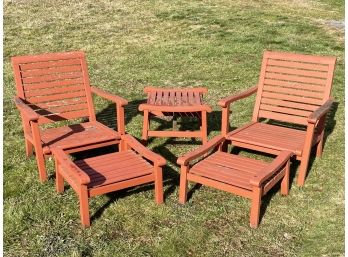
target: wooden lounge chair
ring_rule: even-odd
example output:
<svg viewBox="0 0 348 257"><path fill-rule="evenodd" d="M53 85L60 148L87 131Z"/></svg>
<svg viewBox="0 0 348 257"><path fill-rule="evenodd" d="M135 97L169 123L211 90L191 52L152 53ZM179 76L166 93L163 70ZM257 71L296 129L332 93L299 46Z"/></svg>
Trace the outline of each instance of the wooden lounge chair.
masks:
<svg viewBox="0 0 348 257"><path fill-rule="evenodd" d="M290 171L289 166L292 153L288 151L282 151L273 161L269 163L240 156L224 152L222 146L226 140L224 136L218 135L205 144L197 149L178 158L177 163L181 166L180 179L179 202L183 205L187 199L188 182L191 181L251 199L250 218L250 226L254 228L258 227L260 218L260 211L262 196L266 195L277 183L281 181L281 194L288 195L289 189L289 175ZM195 163L195 159L202 159Z"/></svg>
<svg viewBox="0 0 348 257"><path fill-rule="evenodd" d="M231 140L233 145L268 153L276 154L284 150L290 151L295 154L296 158L301 161L297 182L301 187L304 183L312 147L317 146L316 155L321 157L323 146L323 141L325 122L325 118L334 100L330 96L336 57L315 56L290 53L265 51L258 85L238 94L220 100L219 104L222 108L222 135ZM231 132L229 130L229 122L230 106L233 102L251 95L257 93L252 122ZM274 125L260 121L260 118L300 126L297 128L281 125Z"/></svg>
<svg viewBox="0 0 348 257"><path fill-rule="evenodd" d="M159 155L154 153L145 147L135 139L129 135L121 135L120 147L118 152L80 160L72 161L64 151L58 147L53 147L52 150L55 158L56 170L56 187L58 192L62 193L64 190L64 180L66 180L79 196L80 206L81 223L85 227L90 226L89 206L88 202L91 197L104 194L122 189L153 182L155 185L155 200L157 204L163 203L163 189L162 168L166 163L165 159Z"/></svg>
<svg viewBox="0 0 348 257"><path fill-rule="evenodd" d="M51 53L33 56L18 56L11 59L13 67L17 94L15 98L15 103L21 114L27 156L32 155L34 146L38 166L40 182L47 180L45 165L45 156L51 155L52 146L64 148L68 153L114 144L120 140L120 135L125 133L124 114L124 106L128 103L123 98L109 94L102 90L90 86L85 56L84 52L66 52L64 53ZM96 121L92 97L92 92L116 103L117 109L117 132ZM79 118L88 118L88 122L64 126L58 124L55 128L43 128L44 124L67 120L74 120Z"/></svg>

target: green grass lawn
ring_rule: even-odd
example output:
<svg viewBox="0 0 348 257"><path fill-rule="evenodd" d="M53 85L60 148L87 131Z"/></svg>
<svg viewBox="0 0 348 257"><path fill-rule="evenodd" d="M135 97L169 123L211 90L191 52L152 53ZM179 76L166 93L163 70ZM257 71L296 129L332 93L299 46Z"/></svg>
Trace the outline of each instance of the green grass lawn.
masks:
<svg viewBox="0 0 348 257"><path fill-rule="evenodd" d="M332 0L281 0L249 1L245 0L189 1L154 0L118 1L4 0L4 248L6 256L343 256L344 247L344 34L340 25L344 18L344 1ZM289 197L282 197L274 190L267 199L267 208L259 229L249 229L249 200L203 186L194 191L188 203L183 206L178 204L179 169L175 162L177 157L199 146L186 139L171 140L155 138L148 147L167 158L168 164L164 171L165 187L165 204L158 206L154 203L154 191L151 185L95 198L90 201L92 225L88 230L80 227L78 201L74 191L69 187L63 195L56 194L53 161L48 162L50 180L44 184L39 184L35 158L26 159L20 117L12 101L15 89L10 61L10 56L83 49L87 54L91 83L127 99L131 103L126 107L127 132L140 139L143 117L137 110L138 101L144 99L143 88L149 84L162 87L181 86L205 86L210 89L206 100L215 110L209 117L209 139L219 133L221 113L217 103L219 99L249 87L257 82L262 55L264 49L337 56L337 62L333 90L336 103L328 122L326 132L327 137L323 157L312 162L305 187L299 188L293 180ZM232 127L240 126L251 119L254 98L252 97L233 105ZM96 98L99 117L112 125L112 105Z"/></svg>

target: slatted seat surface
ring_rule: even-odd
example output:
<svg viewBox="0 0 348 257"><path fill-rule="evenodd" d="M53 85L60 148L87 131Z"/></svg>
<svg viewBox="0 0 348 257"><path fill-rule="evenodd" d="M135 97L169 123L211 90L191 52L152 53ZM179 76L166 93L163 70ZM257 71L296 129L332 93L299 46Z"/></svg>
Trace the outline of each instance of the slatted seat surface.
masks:
<svg viewBox="0 0 348 257"><path fill-rule="evenodd" d="M59 146L65 148L64 146L70 146L77 147L85 145L94 144L97 142L101 142L108 141L120 138L120 134L117 132L107 127L100 123L96 122L87 122L68 126L46 129L41 132L41 139L43 143L43 149L46 154L50 152L50 148L53 146Z"/></svg>
<svg viewBox="0 0 348 257"><path fill-rule="evenodd" d="M128 150L128 151L113 153L95 157L82 160L75 161L75 164L81 169L89 176L91 181L88 185L89 188L94 188L139 177L148 175L153 174L153 166L146 161L139 155L132 150Z"/></svg>
<svg viewBox="0 0 348 257"><path fill-rule="evenodd" d="M256 145L281 151L282 150L288 150L295 153L297 155L301 156L305 141L306 131L302 130L298 130L290 128L284 127L261 123L253 123L245 126L235 131L228 133L226 137L227 139L232 140L232 143L237 141L240 142Z"/></svg>
<svg viewBox="0 0 348 257"><path fill-rule="evenodd" d="M254 115L260 118L266 118L299 124L306 125L308 116L328 99L331 91L335 58L329 57L313 56L287 53L269 52L265 52L260 77L258 95Z"/></svg>
<svg viewBox="0 0 348 257"><path fill-rule="evenodd" d="M148 94L147 104L158 106L189 106L202 105L203 103L203 93L198 91L183 89L172 89L162 90L158 89L150 92Z"/></svg>
<svg viewBox="0 0 348 257"><path fill-rule="evenodd" d="M40 114L39 123L48 123L68 119L72 119L90 116L89 105L93 107L90 94L88 74L83 52L67 52L69 53L49 54L33 57L14 57L13 62L17 64L15 70L16 76L17 92L18 96L25 100L28 105Z"/></svg>
<svg viewBox="0 0 348 257"><path fill-rule="evenodd" d="M268 165L268 163L261 161L252 159L223 152L217 152L214 153L205 159L196 164L190 169L189 173L207 178L223 183L249 190L253 190L250 184L250 179Z"/></svg>

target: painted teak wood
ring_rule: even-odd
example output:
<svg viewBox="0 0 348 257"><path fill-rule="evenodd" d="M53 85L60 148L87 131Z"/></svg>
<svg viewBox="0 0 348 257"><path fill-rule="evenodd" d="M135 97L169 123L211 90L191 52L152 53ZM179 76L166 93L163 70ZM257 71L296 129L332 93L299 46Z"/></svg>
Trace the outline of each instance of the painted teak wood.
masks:
<svg viewBox="0 0 348 257"><path fill-rule="evenodd" d="M180 179L179 202L183 204L187 201L187 190L189 181L195 182L251 199L250 220L250 226L254 228L258 227L260 218L260 209L262 197L275 185L281 181L281 193L287 196L289 189L289 171L290 158L293 154L289 151L282 151L273 161L269 163L227 153L222 151L225 140L225 136L217 136L199 148L183 156L179 157L177 162L181 167ZM192 162L197 159L201 159L197 163Z"/></svg>
<svg viewBox="0 0 348 257"><path fill-rule="evenodd" d="M266 51L264 53L258 85L238 94L220 100L219 104L222 108L222 133L234 145L272 154L276 154L284 150L293 152L296 158L301 161L297 181L298 185L303 186L305 181L311 149L316 146L316 156L322 156L325 118L333 102L332 98L330 97L336 58L334 57L305 55L292 53ZM256 93L256 100L253 114L252 122L240 128L230 132L229 127L230 106L233 102L251 95ZM270 120L292 124L304 129L267 124ZM266 120L262 124L259 119Z"/></svg>
<svg viewBox="0 0 348 257"><path fill-rule="evenodd" d="M85 54L81 52L66 52L62 53L53 53L31 56L18 56L11 59L13 68L17 94L15 98L15 103L21 114L27 157L35 151L38 166L40 181L46 181L47 177L45 165L45 157L51 154L52 147L61 147L70 152L85 150L112 144L120 140L120 135L125 133L124 114L124 106L128 102L120 97L109 94L102 90L90 86ZM96 117L92 97L92 92L116 103L117 107L117 126L116 131L111 129L96 121ZM67 120L75 120L81 118L89 119L86 122L69 126L60 126L44 129L42 125Z"/></svg>
<svg viewBox="0 0 348 257"><path fill-rule="evenodd" d="M129 135L121 135L121 141L119 147L119 152L112 153L90 158L74 161L69 158L68 154L59 147L54 147L52 150L55 158L56 170L56 187L58 192L64 192L64 180L68 182L78 195L80 203L80 208L81 222L84 227L90 227L89 203L90 198L96 196L123 189L152 182L155 184L155 200L157 204L163 203L163 187L162 168L166 163L165 159L159 155L152 152L141 144L135 139Z"/></svg>
<svg viewBox="0 0 348 257"><path fill-rule="evenodd" d="M203 103L203 94L207 93L207 88L197 88L175 89L166 89L150 87L146 87L144 91L147 95L147 102L139 106L139 110L144 112L143 128L142 135L142 139L145 143L149 136L162 137L201 137L204 144L207 140L207 113L211 111L211 107ZM175 125L177 115L178 116L186 116L199 117L201 121L201 126L199 131L177 131ZM173 116L174 122L173 127L173 131L156 131L150 130L150 119L151 115L158 116Z"/></svg>

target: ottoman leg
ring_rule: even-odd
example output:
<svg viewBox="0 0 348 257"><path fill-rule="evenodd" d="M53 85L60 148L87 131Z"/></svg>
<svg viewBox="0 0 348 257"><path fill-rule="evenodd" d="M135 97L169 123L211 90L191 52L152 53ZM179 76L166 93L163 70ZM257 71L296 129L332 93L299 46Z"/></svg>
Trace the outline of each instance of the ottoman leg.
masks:
<svg viewBox="0 0 348 257"><path fill-rule="evenodd" d="M59 172L57 167L56 174L56 189L58 193L63 193L64 191L64 181L63 177Z"/></svg>
<svg viewBox="0 0 348 257"><path fill-rule="evenodd" d="M187 192L188 188L187 177L188 167L186 166L182 166L181 169L180 176L180 180L179 197L179 203L184 204L187 200Z"/></svg>
<svg viewBox="0 0 348 257"><path fill-rule="evenodd" d="M201 117L202 116L201 122L202 122L201 126L202 140L204 145L207 141L207 111L202 111Z"/></svg>
<svg viewBox="0 0 348 257"><path fill-rule="evenodd" d="M257 228L259 224L260 213L261 199L261 188L257 187L254 187L253 190L252 195L252 199L250 215L250 227L255 228Z"/></svg>
<svg viewBox="0 0 348 257"><path fill-rule="evenodd" d="M26 152L26 156L29 157L33 155L33 145L29 140L25 139L25 146Z"/></svg>
<svg viewBox="0 0 348 257"><path fill-rule="evenodd" d="M156 168L155 166L155 200L157 204L159 204L163 203L163 181L162 168L157 166Z"/></svg>
<svg viewBox="0 0 348 257"><path fill-rule="evenodd" d="M288 195L289 191L289 187L290 171L290 160L288 160L285 167L285 174L282 180L281 185L281 194L284 195Z"/></svg>
<svg viewBox="0 0 348 257"><path fill-rule="evenodd" d="M90 225L89 208L88 195L87 186L85 185L81 185L80 188L79 194L80 206L80 210L81 222L84 227L89 227Z"/></svg>

